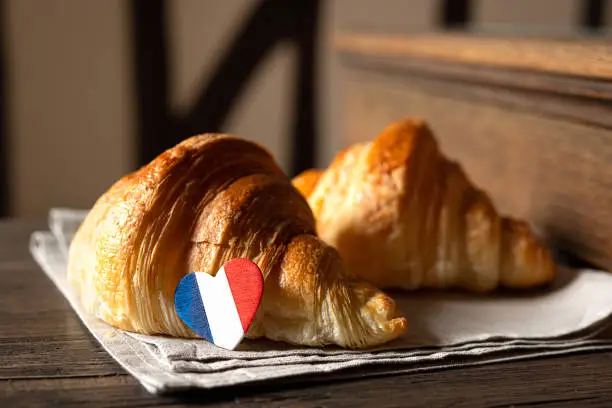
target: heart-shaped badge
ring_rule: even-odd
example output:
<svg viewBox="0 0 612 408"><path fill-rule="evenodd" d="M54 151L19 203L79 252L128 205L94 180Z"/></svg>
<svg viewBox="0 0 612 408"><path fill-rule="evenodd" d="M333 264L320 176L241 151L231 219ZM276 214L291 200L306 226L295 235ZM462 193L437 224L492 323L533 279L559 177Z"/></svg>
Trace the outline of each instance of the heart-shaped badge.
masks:
<svg viewBox="0 0 612 408"><path fill-rule="evenodd" d="M226 263L214 277L204 272L194 272L187 275L180 281L175 291L174 299L176 312L183 322L201 337L220 347L231 350L235 349L242 339L247 331L259 306L263 292L264 280L261 272L257 265L248 259L238 258Z"/></svg>

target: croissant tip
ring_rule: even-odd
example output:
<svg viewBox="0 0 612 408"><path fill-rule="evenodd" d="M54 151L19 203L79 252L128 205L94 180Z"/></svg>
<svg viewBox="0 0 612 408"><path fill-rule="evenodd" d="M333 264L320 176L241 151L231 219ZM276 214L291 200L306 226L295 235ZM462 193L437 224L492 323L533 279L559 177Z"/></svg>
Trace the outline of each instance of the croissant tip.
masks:
<svg viewBox="0 0 612 408"><path fill-rule="evenodd" d="M543 285L551 282L557 277L558 273L558 269L556 264L550 253L543 245L540 249L542 252L541 257L542 261L541 262L542 268Z"/></svg>
<svg viewBox="0 0 612 408"><path fill-rule="evenodd" d="M374 312L377 316L378 323L383 334L385 332L384 341L386 342L394 340L404 334L408 328L408 322L395 300L384 292L378 292L378 294L369 300L368 305Z"/></svg>
<svg viewBox="0 0 612 408"><path fill-rule="evenodd" d="M502 279L503 285L510 288L518 288L525 289L543 287L553 282L558 273L558 268L552 255L544 243L540 241L527 221L505 216L502 220L502 228L505 235L504 241L507 246L506 250L509 255L509 261L512 267L508 269Z"/></svg>
<svg viewBox="0 0 612 408"><path fill-rule="evenodd" d="M426 130L429 131L429 124L427 120L423 118L417 117L411 117L407 118L404 118L396 121L390 124L386 129L398 129L409 130L416 133Z"/></svg>
<svg viewBox="0 0 612 408"><path fill-rule="evenodd" d="M292 184L304 197L308 198L316 187L317 184L320 178L323 173L323 171L319 169L309 169L302 172L292 179Z"/></svg>
<svg viewBox="0 0 612 408"><path fill-rule="evenodd" d="M402 335L407 331L408 327L408 322L406 318L401 316L399 317L395 317L389 321L388 328L390 332L394 334L394 338L400 337Z"/></svg>
<svg viewBox="0 0 612 408"><path fill-rule="evenodd" d="M408 329L408 320L403 314L399 307L396 306L395 302L390 298L393 302L393 312L388 324L388 330L392 333L394 339L399 337L406 333Z"/></svg>

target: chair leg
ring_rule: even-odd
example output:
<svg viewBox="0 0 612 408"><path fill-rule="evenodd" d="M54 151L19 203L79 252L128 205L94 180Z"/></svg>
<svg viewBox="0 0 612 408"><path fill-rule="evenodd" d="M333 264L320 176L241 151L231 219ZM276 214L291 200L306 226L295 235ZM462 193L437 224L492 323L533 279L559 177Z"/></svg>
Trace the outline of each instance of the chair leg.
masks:
<svg viewBox="0 0 612 408"><path fill-rule="evenodd" d="M185 116L177 117L170 113L168 105L168 65L164 16L165 2L161 0L132 0L132 20L136 54L135 63L139 122L140 164L144 164L188 135L205 132L221 132L237 100L257 67L280 41L292 41L297 45L299 53L299 67L294 92L294 104L292 128L292 167L289 173L296 174L303 169L313 166L316 147L316 52L318 26L319 0L262 0L255 6L230 43L201 92L197 100Z"/></svg>

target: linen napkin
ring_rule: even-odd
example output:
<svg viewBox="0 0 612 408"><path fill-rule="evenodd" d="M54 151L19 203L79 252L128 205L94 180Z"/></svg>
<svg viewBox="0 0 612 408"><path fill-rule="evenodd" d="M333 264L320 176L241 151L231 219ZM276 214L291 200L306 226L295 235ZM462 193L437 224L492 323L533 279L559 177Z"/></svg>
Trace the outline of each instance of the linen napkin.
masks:
<svg viewBox="0 0 612 408"><path fill-rule="evenodd" d="M212 388L267 381L316 381L329 378L347 378L471 365L570 353L588 350L612 349L612 331L606 330L612 308L612 273L586 269L577 270L563 269L553 288L530 294L499 293L493 296L440 292L405 293L390 292L399 303L409 322L409 331L403 338L374 350L358 351L335 348L316 348L298 347L266 340L244 340L236 350L230 351L219 348L203 340L142 335L119 330L86 313L81 307L75 292L66 279L67 252L72 238L88 211L54 207L49 213L49 231L36 231L31 236L30 251L43 270L67 299L87 328L112 357L152 393L165 393L194 388Z"/></svg>

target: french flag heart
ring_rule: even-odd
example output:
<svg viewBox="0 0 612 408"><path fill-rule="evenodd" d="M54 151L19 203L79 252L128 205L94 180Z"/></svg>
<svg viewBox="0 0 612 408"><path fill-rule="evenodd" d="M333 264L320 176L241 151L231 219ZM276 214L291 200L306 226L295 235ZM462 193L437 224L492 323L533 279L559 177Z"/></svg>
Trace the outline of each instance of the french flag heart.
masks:
<svg viewBox="0 0 612 408"><path fill-rule="evenodd" d="M204 272L194 272L187 275L180 281L175 291L174 299L176 312L183 322L201 337L216 345L225 349L234 350L243 338L249 327L259 306L263 292L264 279L261 272L257 265L248 259L238 258L226 263L214 277Z"/></svg>

